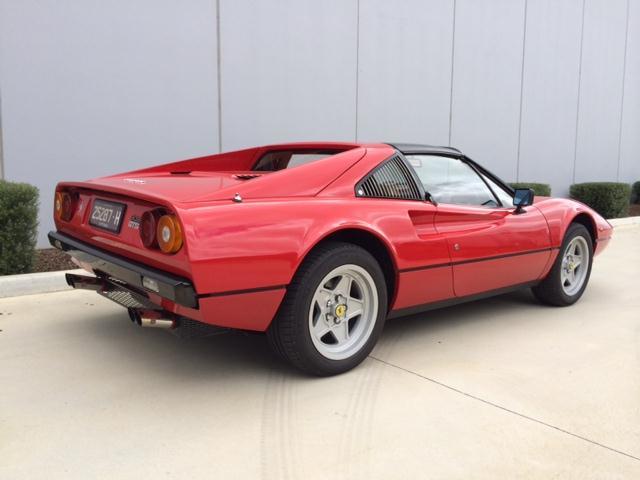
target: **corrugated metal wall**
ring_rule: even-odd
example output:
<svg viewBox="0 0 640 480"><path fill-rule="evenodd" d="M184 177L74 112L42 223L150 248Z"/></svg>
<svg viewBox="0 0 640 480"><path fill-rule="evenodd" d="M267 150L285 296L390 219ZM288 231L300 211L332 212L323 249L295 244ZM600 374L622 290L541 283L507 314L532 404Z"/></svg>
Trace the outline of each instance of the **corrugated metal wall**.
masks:
<svg viewBox="0 0 640 480"><path fill-rule="evenodd" d="M218 0L171 1L167 0L70 1L0 0L0 79L4 174L7 179L33 182L42 189L41 238L50 226L51 192L57 178L81 179L171 160L258 144L295 140L387 140L456 145L507 180L551 182L556 195L566 194L571 183L592 180L634 181L640 178L640 0Z"/></svg>

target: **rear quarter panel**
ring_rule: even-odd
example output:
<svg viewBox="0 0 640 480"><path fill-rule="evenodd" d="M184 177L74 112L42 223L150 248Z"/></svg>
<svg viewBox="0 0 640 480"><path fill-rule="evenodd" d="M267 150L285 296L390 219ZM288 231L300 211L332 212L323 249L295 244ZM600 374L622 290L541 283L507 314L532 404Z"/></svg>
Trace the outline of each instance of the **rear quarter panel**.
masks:
<svg viewBox="0 0 640 480"><path fill-rule="evenodd" d="M185 227L193 278L199 293L207 293L254 289L288 284L306 255L320 240L339 230L352 228L368 231L383 242L393 257L396 270L425 264L424 252L418 249L419 240L415 228L407 211L412 202L388 202L375 199L337 199L316 197L307 199L259 201L196 208L192 206L179 212ZM434 252L434 261L448 261L446 249Z"/></svg>

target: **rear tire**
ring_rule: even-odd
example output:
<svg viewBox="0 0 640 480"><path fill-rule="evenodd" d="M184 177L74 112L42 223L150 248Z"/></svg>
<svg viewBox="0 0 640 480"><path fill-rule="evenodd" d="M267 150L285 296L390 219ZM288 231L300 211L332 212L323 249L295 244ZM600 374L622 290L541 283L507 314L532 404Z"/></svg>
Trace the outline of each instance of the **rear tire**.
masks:
<svg viewBox="0 0 640 480"><path fill-rule="evenodd" d="M586 228L582 224L572 223L567 230L563 242L553 266L546 278L532 290L537 299L543 303L556 306L565 306L572 305L582 296L590 278L593 258L593 246L591 236Z"/></svg>
<svg viewBox="0 0 640 480"><path fill-rule="evenodd" d="M320 246L311 252L300 267L289 287L279 311L267 332L268 340L275 353L306 373L321 376L335 375L350 370L363 361L373 348L383 328L387 313L387 293L384 275L379 264L369 252L353 244L338 242L331 242Z"/></svg>

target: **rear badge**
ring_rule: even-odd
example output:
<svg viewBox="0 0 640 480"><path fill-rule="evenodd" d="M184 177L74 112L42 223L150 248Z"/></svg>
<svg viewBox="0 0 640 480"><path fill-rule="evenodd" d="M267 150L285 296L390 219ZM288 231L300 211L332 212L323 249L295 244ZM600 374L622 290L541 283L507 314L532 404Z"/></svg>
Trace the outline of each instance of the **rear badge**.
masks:
<svg viewBox="0 0 640 480"><path fill-rule="evenodd" d="M135 229L139 229L141 218L135 215L132 215L129 220L128 225L129 228Z"/></svg>
<svg viewBox="0 0 640 480"><path fill-rule="evenodd" d="M127 178L122 180L127 183L138 184L145 184L147 183L146 180L133 178Z"/></svg>

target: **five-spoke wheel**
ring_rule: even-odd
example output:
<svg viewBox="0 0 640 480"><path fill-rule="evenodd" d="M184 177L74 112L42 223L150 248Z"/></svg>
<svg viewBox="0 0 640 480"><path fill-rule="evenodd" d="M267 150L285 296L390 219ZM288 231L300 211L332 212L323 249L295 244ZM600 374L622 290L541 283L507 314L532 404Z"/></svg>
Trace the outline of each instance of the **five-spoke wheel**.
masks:
<svg viewBox="0 0 640 480"><path fill-rule="evenodd" d="M568 295L573 295L581 289L585 281L588 267L590 254L586 239L580 236L576 236L568 244L563 254L561 268L561 281L564 292Z"/></svg>
<svg viewBox="0 0 640 480"><path fill-rule="evenodd" d="M335 268L324 277L318 286L312 299L309 311L309 327L313 343L319 353L330 359L338 360L347 358L360 350L369 337L376 321L378 310L378 297L374 280L365 269L357 265L347 264Z"/></svg>
<svg viewBox="0 0 640 480"><path fill-rule="evenodd" d="M564 306L573 304L581 297L588 283L592 264L593 248L591 235L584 225L573 222L567 230L556 260L547 277L538 285L532 289L536 297L541 301L551 305Z"/></svg>
<svg viewBox="0 0 640 480"><path fill-rule="evenodd" d="M288 288L287 293L276 318L267 332L271 346L276 352L301 370L318 375L332 375L351 369L364 360L375 344L382 329L387 313L387 289L384 275L379 264L368 251L356 245L338 242L331 242L319 246L311 252L299 269Z"/></svg>

